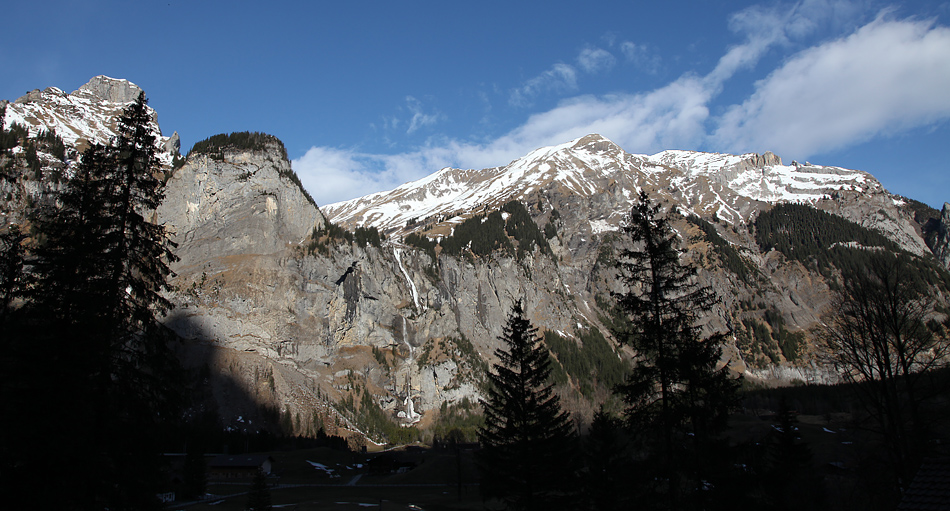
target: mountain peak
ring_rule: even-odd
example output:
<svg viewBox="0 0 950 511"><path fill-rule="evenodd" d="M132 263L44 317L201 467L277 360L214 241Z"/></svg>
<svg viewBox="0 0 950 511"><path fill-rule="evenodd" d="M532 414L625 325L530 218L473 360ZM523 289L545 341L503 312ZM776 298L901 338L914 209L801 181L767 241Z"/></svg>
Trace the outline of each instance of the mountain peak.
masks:
<svg viewBox="0 0 950 511"><path fill-rule="evenodd" d="M118 79L109 77L102 75L94 77L88 82L80 87L74 94L85 92L98 99L118 103L129 103L136 100L139 95L143 91L141 88L125 79Z"/></svg>
<svg viewBox="0 0 950 511"><path fill-rule="evenodd" d="M575 140L572 145L572 149L583 150L600 153L601 152L612 152L623 151L620 147L607 138L599 134L590 134Z"/></svg>
<svg viewBox="0 0 950 511"><path fill-rule="evenodd" d="M34 136L42 131L53 132L67 144L81 151L90 144L108 144L116 134L116 122L128 105L136 100L142 89L129 81L100 75L93 78L69 95L57 87L48 87L41 91L37 88L6 106L5 127L15 123L24 127ZM155 110L148 106L159 157L165 165L171 165L173 156L177 151L177 138L162 137Z"/></svg>

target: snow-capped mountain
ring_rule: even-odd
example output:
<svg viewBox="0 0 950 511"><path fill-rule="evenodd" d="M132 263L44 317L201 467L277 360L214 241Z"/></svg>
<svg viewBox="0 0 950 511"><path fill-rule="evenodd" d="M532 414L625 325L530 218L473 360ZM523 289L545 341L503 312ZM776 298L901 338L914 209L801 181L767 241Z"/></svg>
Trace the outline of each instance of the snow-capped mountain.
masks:
<svg viewBox="0 0 950 511"><path fill-rule="evenodd" d="M97 76L72 93L67 93L56 87L49 87L43 90L35 89L13 102L6 104L4 127L8 129L15 123L25 127L33 137L42 131L55 132L66 145L81 151L93 143L108 144L116 134L116 121L124 108L137 99L142 89L128 80ZM164 164L170 165L174 155L178 153L179 141L177 133L169 137L163 137L157 121L157 112L149 107L152 120L153 133L157 141L157 154Z"/></svg>
<svg viewBox="0 0 950 511"><path fill-rule="evenodd" d="M711 216L733 223L748 222L751 216L764 206L781 202L817 203L838 192L847 191L865 195L886 193L882 185L871 175L861 171L793 162L787 166L773 153L734 155L673 150L651 155L631 155L601 135L589 135L567 143L538 149L504 166L480 170L443 169L425 178L402 185L390 191L323 206L323 210L332 221L347 227L372 226L387 232L405 232L407 221L437 218L449 224L458 222L475 212L496 207L510 200L538 194L563 193L589 199L617 186L628 201L643 187L682 208L704 217ZM596 211L594 219L602 229L616 228L628 206L619 211Z"/></svg>

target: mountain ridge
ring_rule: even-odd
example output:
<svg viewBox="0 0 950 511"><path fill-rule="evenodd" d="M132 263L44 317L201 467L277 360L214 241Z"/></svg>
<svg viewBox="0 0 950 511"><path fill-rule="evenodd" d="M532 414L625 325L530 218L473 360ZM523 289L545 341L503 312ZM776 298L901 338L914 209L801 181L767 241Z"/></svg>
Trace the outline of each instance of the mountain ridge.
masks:
<svg viewBox="0 0 950 511"><path fill-rule="evenodd" d="M534 201L531 195L567 193L586 198L615 189L622 195L608 207L595 208L584 231L594 234L617 230L639 190L646 189L662 201L673 204L684 213L720 220L734 226L748 225L758 212L783 202L807 203L845 217L866 227L884 231L917 256L931 253L912 214L903 210L904 199L889 193L877 179L863 171L793 162L787 166L773 153L733 155L668 149L652 156L629 154L608 139L594 133L567 143L537 149L503 166L480 170L444 168L430 175L390 190L320 207L331 221L349 229L372 226L387 234L401 236L426 230L436 237L450 235L454 226L486 208L497 207L511 199Z"/></svg>

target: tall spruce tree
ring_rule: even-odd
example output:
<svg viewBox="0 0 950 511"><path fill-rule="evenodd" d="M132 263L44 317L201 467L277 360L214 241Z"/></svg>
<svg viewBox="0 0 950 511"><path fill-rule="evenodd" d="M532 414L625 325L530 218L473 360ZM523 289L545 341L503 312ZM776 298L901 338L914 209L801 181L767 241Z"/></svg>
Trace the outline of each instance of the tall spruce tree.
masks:
<svg viewBox="0 0 950 511"><path fill-rule="evenodd" d="M632 454L629 441L620 419L614 417L602 408L594 416L584 443L584 457L586 469L583 475L583 497L587 508L596 511L617 511L630 509L637 500L635 494L630 491L631 464Z"/></svg>
<svg viewBox="0 0 950 511"><path fill-rule="evenodd" d="M485 497L498 500L508 509L529 510L571 509L570 496L573 487L575 439L568 414L560 409L560 402L549 379L550 371L549 353L526 317L520 301L513 305L499 340L505 344L494 353L499 359L489 376L490 384L487 399L482 402L486 424L477 431L482 448L478 458L481 475L481 487Z"/></svg>
<svg viewBox="0 0 950 511"><path fill-rule="evenodd" d="M701 490L715 471L711 466L718 458L711 453L716 437L724 428L728 413L735 404L738 382L729 376L726 368L715 368L721 356L722 334L703 339L696 323L699 314L709 311L717 299L710 288L696 285L695 268L681 264L676 234L666 216L660 214L660 205L652 203L646 192L642 191L623 229L630 246L621 251L618 263L621 281L626 289L615 296L621 309L629 318L628 330L615 332L620 340L636 349L638 361L625 382L618 389L627 405L625 416L643 447L644 454L641 481L646 485L645 494L654 498L643 502L660 509L685 509L699 505L706 494Z"/></svg>
<svg viewBox="0 0 950 511"><path fill-rule="evenodd" d="M273 507L271 501L271 497L267 481L267 477L261 468L256 473L249 490L246 505L246 509L250 511L270 511Z"/></svg>
<svg viewBox="0 0 950 511"><path fill-rule="evenodd" d="M115 509L156 507L160 480L158 442L163 422L174 418L179 400L175 387L177 364L158 319L171 306L161 293L168 290L169 263L175 259L163 228L145 218L164 198L145 94L123 111L118 123L118 135L110 147L95 145L84 151L80 164L55 199L33 215L35 247L30 258L31 282L24 287L24 304L17 312L12 344L21 366L16 371L27 376L19 384L32 393L18 400L32 422L11 426L11 432L25 440L11 462L30 487L62 502L45 502L60 509L110 508ZM44 458L66 467L84 467L66 477L56 476ZM34 352L41 345L48 355L40 363ZM67 451L45 452L45 448Z"/></svg>

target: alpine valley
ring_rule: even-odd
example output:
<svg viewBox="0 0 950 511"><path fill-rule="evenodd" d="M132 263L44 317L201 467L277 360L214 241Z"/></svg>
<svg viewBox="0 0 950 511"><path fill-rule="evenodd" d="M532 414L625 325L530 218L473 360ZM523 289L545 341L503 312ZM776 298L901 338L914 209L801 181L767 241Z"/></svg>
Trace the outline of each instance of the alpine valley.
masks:
<svg viewBox="0 0 950 511"><path fill-rule="evenodd" d="M620 291L615 261L625 242L621 227L641 189L662 205L679 234L685 262L697 266L700 283L711 286L722 300L702 321L706 332L727 332L729 340L721 361L748 380L776 386L801 381L833 382L834 373L817 362L813 339L839 285L839 266L854 252L873 250L907 251L928 269L944 312L950 286L950 203L939 212L919 202L891 194L867 172L798 162L785 163L774 153L732 155L673 150L651 155L631 154L597 134L538 149L506 165L487 169L444 169L393 190L328 205L316 205L295 175L282 143L270 135L246 134L217 135L197 144L184 159L178 153L178 136L158 137L165 182L165 200L153 215L177 244L172 309L164 324L179 336L179 356L192 375L193 414L212 411L224 427L255 431L262 428L305 434L317 429L382 443L398 433L397 423L430 432L475 408L505 320L515 300L522 300L528 317L539 328L557 361L554 373L563 402L581 420L589 420L637 356L612 335L619 322L611 294ZM0 183L0 215L4 224L25 224L28 205L48 200L85 146L112 138L116 116L140 91L131 82L98 76L71 94L55 88L34 91L5 105L4 129L21 133L22 141L0 160L6 177Z"/></svg>

